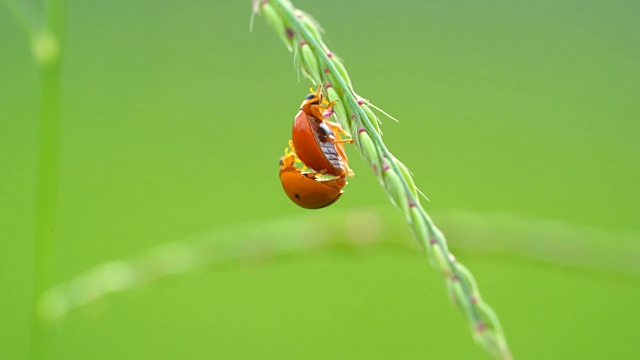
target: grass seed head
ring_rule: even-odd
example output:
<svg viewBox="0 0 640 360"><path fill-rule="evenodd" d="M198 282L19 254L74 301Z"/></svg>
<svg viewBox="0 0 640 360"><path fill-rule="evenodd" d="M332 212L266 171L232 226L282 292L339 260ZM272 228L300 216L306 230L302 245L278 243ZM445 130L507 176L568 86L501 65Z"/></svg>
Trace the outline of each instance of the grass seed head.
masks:
<svg viewBox="0 0 640 360"><path fill-rule="evenodd" d="M330 102L336 101L333 106L333 109L341 125L345 128L349 128L349 121L346 114L346 111L338 94L332 84L333 83L327 83L325 86L327 97Z"/></svg>
<svg viewBox="0 0 640 360"><path fill-rule="evenodd" d="M350 88L352 87L350 78L346 69L341 61L335 56L333 56L333 54L329 52L330 56L327 56L336 68L338 72L339 76L341 76L349 87Z"/></svg>
<svg viewBox="0 0 640 360"><path fill-rule="evenodd" d="M362 104L362 102L359 102L360 106L364 112L365 113L378 134L382 134L381 130L379 126L378 120L374 113L372 111L368 106Z"/></svg>
<svg viewBox="0 0 640 360"><path fill-rule="evenodd" d="M284 22L282 18L274 8L273 6L268 3L263 3L260 8L260 12L275 31L278 36L283 42L289 51L292 51L293 47L292 36L287 35L289 34L287 30L292 31L284 26Z"/></svg>
<svg viewBox="0 0 640 360"><path fill-rule="evenodd" d="M370 108L371 104L361 98L354 92L351 80L341 60L329 51L322 39L320 27L311 17L294 8L289 0L262 0L262 3L272 4L277 10L274 14L281 17L282 26L276 25L279 36L283 36L293 42L300 42L300 46L293 46L296 69L303 68L305 73L316 85L325 84L327 97L331 100L339 100L334 107L334 112L345 128L349 128L358 148L382 184L394 204L398 206L416 235L429 254L431 263L445 275L445 281L453 302L461 306L475 337L491 353L499 359L512 359L496 316L484 316L492 313L492 309L481 299L473 278L467 270L458 263L448 249L446 239L423 208L418 199L419 191L408 168L393 157L384 144L378 118ZM488 310L481 315L479 311L484 307Z"/></svg>
<svg viewBox="0 0 640 360"><path fill-rule="evenodd" d="M316 58L313 52L304 39L300 43L300 49L302 56L303 64L307 72L307 73L316 85L322 83L320 76L320 69Z"/></svg>
<svg viewBox="0 0 640 360"><path fill-rule="evenodd" d="M409 203L401 181L398 175L385 163L383 166L383 180L388 193L394 204L402 210L404 214L409 214Z"/></svg>
<svg viewBox="0 0 640 360"><path fill-rule="evenodd" d="M360 147L361 152L365 159L369 164L376 165L379 167L379 156L375 146L373 142L365 129L361 127L358 131L356 136L358 140L357 140Z"/></svg>

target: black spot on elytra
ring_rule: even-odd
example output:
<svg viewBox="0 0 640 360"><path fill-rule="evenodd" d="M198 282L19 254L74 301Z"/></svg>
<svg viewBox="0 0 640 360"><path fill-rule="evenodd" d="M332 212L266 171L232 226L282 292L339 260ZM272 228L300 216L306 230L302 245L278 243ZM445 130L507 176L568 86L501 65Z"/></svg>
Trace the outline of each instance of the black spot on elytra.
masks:
<svg viewBox="0 0 640 360"><path fill-rule="evenodd" d="M296 199L300 199L300 195L296 193L294 196Z"/></svg>

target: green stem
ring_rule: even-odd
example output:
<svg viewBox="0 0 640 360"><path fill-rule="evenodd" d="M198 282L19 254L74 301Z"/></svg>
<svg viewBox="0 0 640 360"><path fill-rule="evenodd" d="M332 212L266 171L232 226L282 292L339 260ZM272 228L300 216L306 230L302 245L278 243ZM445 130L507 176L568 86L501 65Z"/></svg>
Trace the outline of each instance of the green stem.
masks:
<svg viewBox="0 0 640 360"><path fill-rule="evenodd" d="M46 351L46 330L39 313L38 300L43 293L52 283L51 276L54 266L54 248L56 235L61 145L62 122L61 109L61 70L62 62L60 48L60 43L64 36L67 0L58 0L45 2L45 32L56 46L56 51L43 58L39 58L35 52L36 60L39 67L41 79L41 112L38 127L38 142L35 231L34 256L35 277L33 295L33 300L30 355L30 359L44 359Z"/></svg>
<svg viewBox="0 0 640 360"><path fill-rule="evenodd" d="M328 80L326 73L331 74L333 86L342 90L344 95L336 95L352 110L353 118L346 120L351 123L352 134L357 134L356 143L364 156L376 169L390 170L384 174L376 171L393 202L403 211L406 220L418 239L430 254L435 254L438 261L437 266L443 271L452 298L460 305L469 321L475 339L495 356L504 359L512 359L499 320L487 303L482 300L472 275L463 265L457 262L447 247L447 241L420 203L409 170L403 169L384 144L379 131L373 122L376 118L365 105L355 92L346 74L346 70L338 68L339 60L332 60L323 42L317 25L303 13L296 10L288 0L273 0L259 4L266 10L265 15L274 26L277 32L281 32L284 24L291 27L295 37L292 45L299 41L303 59L300 63L304 68L305 72L314 83L320 83L323 77ZM371 145L360 146L362 140ZM321 72L319 65L324 68ZM285 43L289 44L285 36Z"/></svg>
<svg viewBox="0 0 640 360"><path fill-rule="evenodd" d="M42 86L41 113L39 127L37 178L37 193L35 243L35 278L33 320L32 327L32 344L31 349L34 359L42 359L44 349L44 330L41 323L37 306L37 300L46 288L51 284L50 271L53 267L53 253L56 229L59 175L61 132L60 99L60 84L59 80L60 64L58 60L41 68Z"/></svg>
<svg viewBox="0 0 640 360"><path fill-rule="evenodd" d="M438 245L445 254L449 252L446 246L446 242L442 237L441 233L414 195L409 186L405 181L401 181L409 200L415 204L421 216L427 225L430 234L435 237L437 247ZM351 96L345 96L350 106L358 113L358 117L363 123L367 129L374 129L374 127L362 109L351 86L345 82L342 77L336 75L336 79L341 88L349 92ZM334 74L339 74L338 70L328 57L326 53L322 51L324 47L318 42L311 32L301 25L296 29L304 35L303 36L310 46L315 49L316 56L323 58L325 66ZM380 148L388 159L392 159L393 157L377 132L371 130L370 135L375 144ZM295 15L289 7L280 5L289 22L298 22ZM445 257L455 276L460 277L461 276L451 257ZM474 307L469 307L470 311L470 315L474 323L478 322L480 317ZM395 161L388 161L395 173L402 173ZM471 290L466 282L460 282L466 293L471 293Z"/></svg>

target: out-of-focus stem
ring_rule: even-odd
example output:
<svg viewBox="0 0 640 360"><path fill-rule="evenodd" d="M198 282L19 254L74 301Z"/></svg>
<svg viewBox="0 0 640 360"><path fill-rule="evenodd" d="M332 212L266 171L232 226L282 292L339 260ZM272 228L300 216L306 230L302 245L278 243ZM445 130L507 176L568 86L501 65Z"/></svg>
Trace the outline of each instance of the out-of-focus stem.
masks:
<svg viewBox="0 0 640 360"><path fill-rule="evenodd" d="M45 20L42 35L34 39L34 50L39 48L38 38L46 42L44 56L36 50L34 56L40 72L41 80L41 108L38 126L38 142L36 180L36 204L34 254L34 279L30 353L30 359L44 359L46 350L46 331L37 306L39 297L52 283L51 278L54 262L54 247L57 229L56 224L57 219L62 128L61 103L61 42L64 37L67 0L51 0L45 2Z"/></svg>

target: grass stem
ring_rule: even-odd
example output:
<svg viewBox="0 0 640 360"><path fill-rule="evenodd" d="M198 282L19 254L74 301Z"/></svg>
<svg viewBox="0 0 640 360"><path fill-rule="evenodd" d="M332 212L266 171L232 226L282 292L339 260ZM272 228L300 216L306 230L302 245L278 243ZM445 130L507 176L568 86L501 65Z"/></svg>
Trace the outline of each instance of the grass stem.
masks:
<svg viewBox="0 0 640 360"><path fill-rule="evenodd" d="M350 129L358 148L363 156L368 162L392 201L403 213L408 224L421 244L425 247L431 258L432 262L443 274L452 300L460 306L467 318L475 340L494 356L501 359L511 359L512 356L508 347L499 320L491 308L481 297L471 272L458 262L448 248L446 239L422 206L410 171L398 160L394 157L383 142L378 119L369 107L377 108L356 94L346 70L340 60L327 48L322 39L320 27L310 16L297 9L287 0L254 1L254 10L264 16L285 43L288 49L293 49L296 64L315 85L322 85L330 101L337 100L336 108L343 106L345 111L336 112L351 115L338 119L346 128Z"/></svg>
<svg viewBox="0 0 640 360"><path fill-rule="evenodd" d="M59 187L60 163L62 142L61 77L62 61L60 44L64 36L67 0L51 0L45 2L44 27L40 35L32 39L35 60L40 72L41 84L40 116L38 124L38 140L36 180L36 201L34 255L34 271L33 304L31 326L30 359L44 359L46 352L46 330L38 309L38 300L43 293L52 283L51 275L54 268L54 261Z"/></svg>

